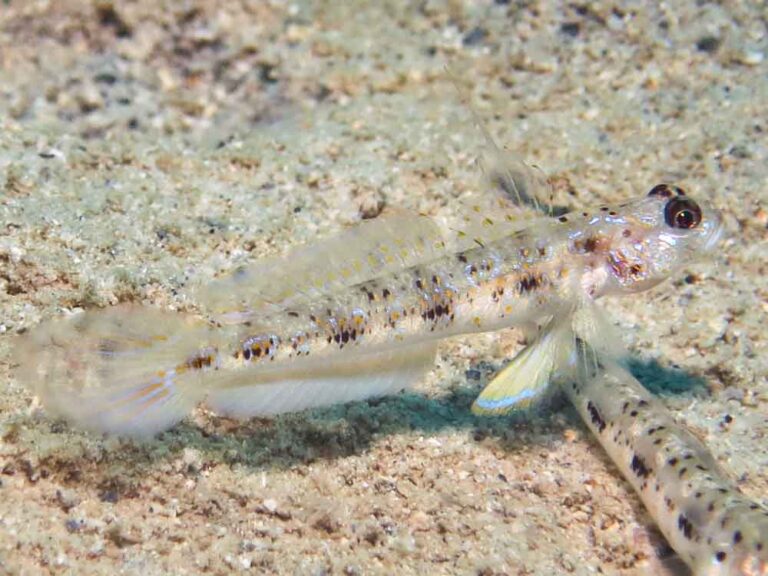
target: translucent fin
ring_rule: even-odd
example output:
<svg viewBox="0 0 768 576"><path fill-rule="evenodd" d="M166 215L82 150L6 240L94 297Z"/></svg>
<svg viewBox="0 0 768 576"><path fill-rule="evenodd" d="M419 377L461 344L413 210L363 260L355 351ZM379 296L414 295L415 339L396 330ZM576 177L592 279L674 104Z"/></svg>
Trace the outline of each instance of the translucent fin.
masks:
<svg viewBox="0 0 768 576"><path fill-rule="evenodd" d="M575 312L572 324L575 335L581 340L589 344L589 348L593 350L592 354L597 354L603 359L616 361L620 360L626 356L626 352L620 332L603 310L592 302L584 302Z"/></svg>
<svg viewBox="0 0 768 576"><path fill-rule="evenodd" d="M458 78L447 65L446 71L457 90L463 103L471 113L474 123L482 135L484 143L478 162L488 184L501 189L519 208L529 207L550 216L552 211L544 209L552 202L552 188L546 175L539 168L530 166L523 161L519 155L501 147L496 141L477 111L472 105L469 93L459 82Z"/></svg>
<svg viewBox="0 0 768 576"><path fill-rule="evenodd" d="M472 412L479 415L499 415L515 410L525 410L535 402L543 398L555 371L572 355L573 336L570 327L570 318L566 321L552 321L534 342L521 351L485 388L472 406Z"/></svg>
<svg viewBox="0 0 768 576"><path fill-rule="evenodd" d="M460 200L451 217L445 219L445 227L451 232L446 241L447 250L459 252L479 247L483 247L495 241L510 237L524 230L529 232L539 223L543 226L551 225L549 219L530 212L524 213L511 206L509 201L499 196L491 194L469 196Z"/></svg>
<svg viewBox="0 0 768 576"><path fill-rule="evenodd" d="M239 418L266 416L353 401L357 401L398 392L411 386L433 367L436 350L436 343L426 343L390 352L365 355L341 364L317 365L310 369L288 373L281 372L272 376L264 374L240 374L234 379L229 375L216 386L207 399L207 404L217 413Z"/></svg>
<svg viewBox="0 0 768 576"><path fill-rule="evenodd" d="M213 361L199 345L205 341L207 326L196 323L185 316L136 306L119 306L108 309L81 313L66 319L47 322L35 328L17 344L17 349L21 362L19 378L38 396L48 411L88 429L132 436L148 436L168 428L183 418L204 396L198 373Z"/></svg>
<svg viewBox="0 0 768 576"><path fill-rule="evenodd" d="M241 322L252 319L252 312L263 311L273 304L283 308L310 300L400 269L435 259L443 249L442 235L434 221L425 216L401 214L392 214L365 222L337 236L297 248L283 256L264 259L240 269L230 276L214 281L198 290L194 297L212 313L224 315L224 321Z"/></svg>
<svg viewBox="0 0 768 576"><path fill-rule="evenodd" d="M529 206L547 215L551 215L546 207L550 205L552 200L552 191L547 177L540 169L527 165L519 156L508 150L500 148L486 131L488 143L482 153L478 161L485 178L492 187L498 187L510 198L521 207Z"/></svg>

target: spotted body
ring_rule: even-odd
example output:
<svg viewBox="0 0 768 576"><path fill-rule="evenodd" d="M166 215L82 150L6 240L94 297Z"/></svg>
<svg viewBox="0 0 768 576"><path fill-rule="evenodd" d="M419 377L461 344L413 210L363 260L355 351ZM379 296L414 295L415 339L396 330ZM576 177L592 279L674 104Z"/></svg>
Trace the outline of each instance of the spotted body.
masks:
<svg viewBox="0 0 768 576"><path fill-rule="evenodd" d="M525 224L482 214L479 226L458 235L454 251L446 251L433 222L428 218L402 216L371 222L336 238L212 283L200 295L208 318L195 318L139 307L122 307L87 313L39 327L21 344L23 376L52 410L88 427L133 435L151 434L172 425L202 400L218 412L242 417L270 414L374 396L404 388L431 366L437 340L456 335L535 323L569 326L575 311L604 295L630 293L653 286L674 272L680 261L711 246L720 232L717 213L692 201L681 191L662 184L643 198L617 206L551 218L540 216ZM493 411L505 410L517 397L504 393L492 399ZM553 340L548 355L554 359L559 343Z"/></svg>
<svg viewBox="0 0 768 576"><path fill-rule="evenodd" d="M171 427L202 401L218 413L239 417L274 414L393 393L419 380L433 364L437 342L447 337L514 326L542 325L539 335L483 391L472 409L480 413L500 413L527 405L540 396L557 374L570 371L576 341L586 341L596 354L611 356L594 303L603 296L629 294L651 288L677 271L682 264L714 247L721 231L717 212L688 198L681 189L660 184L642 198L621 205L556 217L539 216L522 224L520 220L487 214L458 233L450 250L431 220L419 216L376 220L340 236L254 266L214 282L199 293L200 318L131 305L89 312L38 326L20 342L21 375L50 411L89 429L143 437ZM729 535L736 548L723 547L733 509L755 516L756 512L729 491L701 450L684 448L687 437L662 431L673 429L647 398L628 398L629 416L616 407L610 382L596 373L570 391L573 401L624 472L634 476L639 491L672 543L692 565L714 559L713 570L742 560L763 570L762 557L737 552L765 544L746 527ZM658 460L665 450L692 461L682 467ZM645 419L634 420L645 409ZM719 520L721 531L711 528Z"/></svg>
<svg viewBox="0 0 768 576"><path fill-rule="evenodd" d="M746 498L720 468L704 445L674 419L671 415L632 375L617 365L609 364L566 382L563 387L572 402L608 454L636 491L672 547L700 576L732 575L761 576L768 574L768 509Z"/></svg>
<svg viewBox="0 0 768 576"><path fill-rule="evenodd" d="M538 230L544 234L533 236L526 229L512 237L402 270L384 277L365 281L339 293L319 297L286 310L259 318L266 331L253 330L249 326L223 327L223 333L230 332L231 342L220 345L224 356L220 362L233 369L251 370L269 365L275 368L282 364L318 361L375 351L387 351L427 340L441 339L451 335L492 330L541 318L568 304L576 276L568 243L563 241L552 248L551 237L557 227L550 224L555 230Z"/></svg>

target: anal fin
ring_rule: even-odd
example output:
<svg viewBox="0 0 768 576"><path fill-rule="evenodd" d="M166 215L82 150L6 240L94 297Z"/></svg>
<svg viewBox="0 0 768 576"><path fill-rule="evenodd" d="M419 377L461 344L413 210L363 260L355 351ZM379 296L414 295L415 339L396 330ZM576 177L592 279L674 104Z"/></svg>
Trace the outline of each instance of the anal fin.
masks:
<svg viewBox="0 0 768 576"><path fill-rule="evenodd" d="M237 418L274 415L335 404L361 400L396 393L411 386L433 367L437 344L432 342L382 353L361 355L353 359L325 364L316 364L311 367L277 372L273 374L242 373L218 383L213 382L206 403L215 412Z"/></svg>

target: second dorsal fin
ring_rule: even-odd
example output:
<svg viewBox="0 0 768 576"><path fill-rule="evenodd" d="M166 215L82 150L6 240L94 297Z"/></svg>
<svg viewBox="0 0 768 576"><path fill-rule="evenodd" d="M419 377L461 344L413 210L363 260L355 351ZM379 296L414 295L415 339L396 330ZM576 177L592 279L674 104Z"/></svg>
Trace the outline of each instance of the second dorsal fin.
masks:
<svg viewBox="0 0 768 576"><path fill-rule="evenodd" d="M241 268L229 276L211 282L197 290L195 298L209 313L226 317L237 322L251 317L254 312L297 305L319 296L332 294L339 290L404 268L435 259L444 249L442 234L434 221L426 216L397 213L364 222L336 236L293 248L282 256L266 258Z"/></svg>

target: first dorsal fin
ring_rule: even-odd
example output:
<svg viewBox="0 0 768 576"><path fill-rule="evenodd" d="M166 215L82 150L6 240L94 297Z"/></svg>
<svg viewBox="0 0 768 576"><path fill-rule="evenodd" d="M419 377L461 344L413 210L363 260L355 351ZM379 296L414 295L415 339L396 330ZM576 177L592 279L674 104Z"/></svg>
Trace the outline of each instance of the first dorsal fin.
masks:
<svg viewBox="0 0 768 576"><path fill-rule="evenodd" d="M546 215L551 215L552 189L548 178L542 170L528 164L517 154L499 145L478 112L472 104L468 91L461 85L457 76L450 68L446 66L446 72L454 85L463 103L469 111L473 121L483 138L483 142L477 162L483 174L485 185L500 190L520 209L531 208Z"/></svg>

